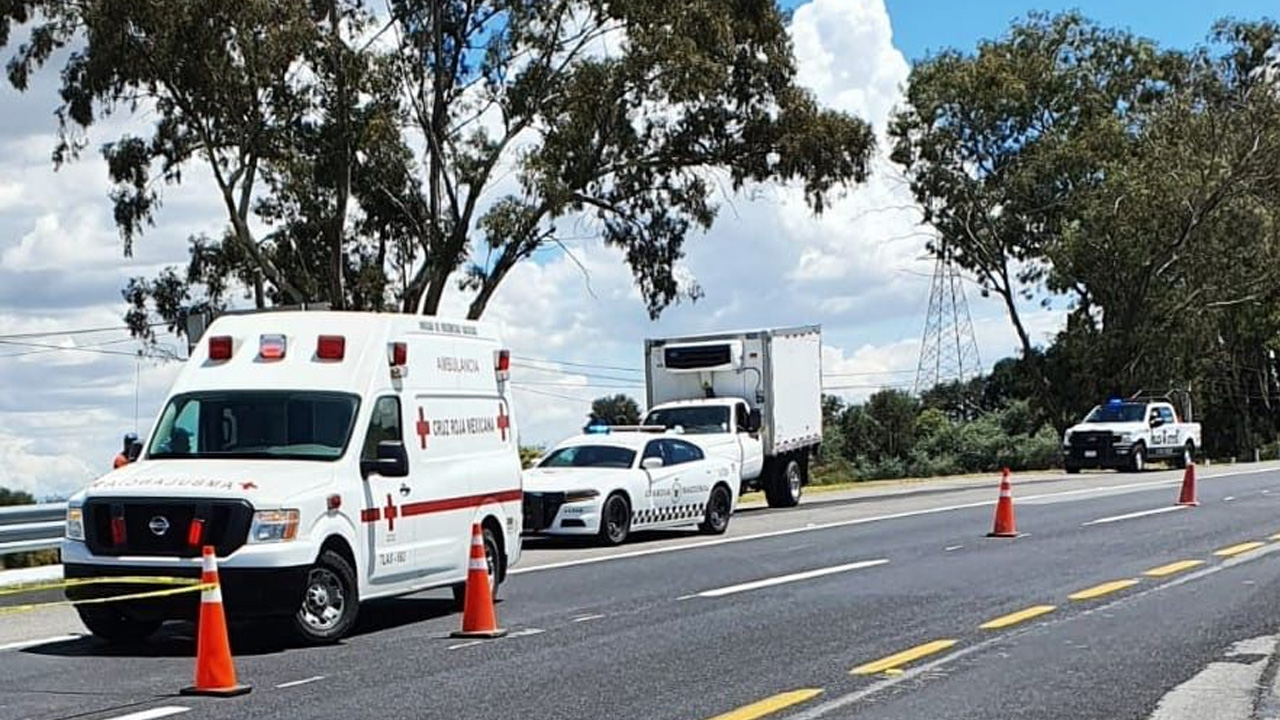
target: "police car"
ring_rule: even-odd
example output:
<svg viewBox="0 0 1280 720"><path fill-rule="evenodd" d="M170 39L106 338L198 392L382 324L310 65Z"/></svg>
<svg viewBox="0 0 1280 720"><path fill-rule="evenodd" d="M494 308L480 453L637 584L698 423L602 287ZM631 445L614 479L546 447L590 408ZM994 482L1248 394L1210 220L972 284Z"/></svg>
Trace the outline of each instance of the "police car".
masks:
<svg viewBox="0 0 1280 720"><path fill-rule="evenodd" d="M307 643L332 642L352 629L361 601L449 586L460 599L466 578L472 523L481 524L493 585L520 556L521 479L515 427L506 393L509 355L491 329L479 324L399 315L323 312L269 312L221 317L206 330L175 383L139 460L100 478L70 500L62 556L68 579L128 576L199 577L201 546L215 546L228 618L279 616ZM94 634L109 640L137 640L152 634L164 620L193 616L198 597L188 594L167 598L78 606L81 619ZM117 586L107 583L68 588L71 599L140 592L139 585Z"/></svg>
<svg viewBox="0 0 1280 720"><path fill-rule="evenodd" d="M731 460L706 456L701 448L676 436L643 432L611 432L607 429L591 428L592 432L566 440L547 453L524 477L524 530L529 533L570 536L596 536L602 544L615 545L624 542L633 530L688 526L696 526L705 533L720 534L726 530L737 501L738 469Z"/></svg>

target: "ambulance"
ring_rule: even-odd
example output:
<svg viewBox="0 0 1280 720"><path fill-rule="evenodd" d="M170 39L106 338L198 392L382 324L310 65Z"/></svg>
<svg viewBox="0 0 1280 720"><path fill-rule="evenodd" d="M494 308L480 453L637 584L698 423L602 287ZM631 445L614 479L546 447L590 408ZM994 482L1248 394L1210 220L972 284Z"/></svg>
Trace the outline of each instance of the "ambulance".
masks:
<svg viewBox="0 0 1280 720"><path fill-rule="evenodd" d="M473 522L481 526L493 589L520 557L522 522L521 468L507 388L510 356L492 330L481 324L405 315L329 312L265 312L221 316L205 330L170 392L139 460L103 476L70 500L62 554L66 578L158 577L198 578L202 546L215 547L228 619L281 616L300 640L311 645L335 641L353 629L362 601L449 587L462 602ZM138 641L154 633L164 620L194 617L198 593L76 607L92 634L111 641ZM106 581L67 588L71 600L143 592L151 585Z"/></svg>

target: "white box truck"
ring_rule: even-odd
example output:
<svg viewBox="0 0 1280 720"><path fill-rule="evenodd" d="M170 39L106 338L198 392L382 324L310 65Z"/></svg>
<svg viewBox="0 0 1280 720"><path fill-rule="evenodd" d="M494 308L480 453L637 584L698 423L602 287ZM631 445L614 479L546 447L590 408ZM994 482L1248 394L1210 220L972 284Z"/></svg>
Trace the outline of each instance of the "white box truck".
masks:
<svg viewBox="0 0 1280 720"><path fill-rule="evenodd" d="M678 433L710 454L728 458L741 466L741 493L763 488L770 507L791 507L798 503L803 485L808 483L810 458L816 453L822 438L821 379L821 331L819 326L720 333L712 335L645 340L647 412L642 425Z"/></svg>

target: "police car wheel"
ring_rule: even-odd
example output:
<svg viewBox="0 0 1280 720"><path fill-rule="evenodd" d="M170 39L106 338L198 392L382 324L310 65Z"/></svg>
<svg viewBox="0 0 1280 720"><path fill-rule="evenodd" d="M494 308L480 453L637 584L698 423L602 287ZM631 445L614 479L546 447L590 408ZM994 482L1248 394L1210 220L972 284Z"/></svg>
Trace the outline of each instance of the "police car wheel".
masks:
<svg viewBox="0 0 1280 720"><path fill-rule="evenodd" d="M337 552L325 550L308 573L299 610L293 615L293 625L296 637L307 644L322 644L336 641L345 635L355 623L358 610L358 602L354 572L347 560Z"/></svg>
<svg viewBox="0 0 1280 720"><path fill-rule="evenodd" d="M599 535L601 542L607 545L618 545L625 542L630 531L631 519L631 508L625 497L616 493L606 499L601 512Z"/></svg>
<svg viewBox="0 0 1280 720"><path fill-rule="evenodd" d="M499 547L495 536L492 530L487 527L483 529L483 539L486 555L486 559L491 597L496 601L500 582ZM460 611L464 609L466 592L466 582L452 584L451 589L456 609Z"/></svg>
<svg viewBox="0 0 1280 720"><path fill-rule="evenodd" d="M114 608L103 606L82 606L77 608L81 621L95 637L111 643L131 643L144 641L156 632L163 623L159 620L139 620L131 617Z"/></svg>
<svg viewBox="0 0 1280 720"><path fill-rule="evenodd" d="M700 531L707 534L722 534L727 530L731 512L731 496L728 488L722 485L718 485L713 488L707 503L704 521L699 526Z"/></svg>

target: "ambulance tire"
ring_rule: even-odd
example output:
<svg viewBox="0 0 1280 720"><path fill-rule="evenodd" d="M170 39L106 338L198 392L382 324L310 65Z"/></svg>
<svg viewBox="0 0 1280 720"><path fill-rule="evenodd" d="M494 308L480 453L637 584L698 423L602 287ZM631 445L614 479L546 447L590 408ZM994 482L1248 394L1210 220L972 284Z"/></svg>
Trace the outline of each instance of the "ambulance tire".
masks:
<svg viewBox="0 0 1280 720"><path fill-rule="evenodd" d="M699 530L705 534L717 535L722 534L727 530L732 510L732 498L729 488L722 484L713 487L707 503L704 520L699 526Z"/></svg>
<svg viewBox="0 0 1280 720"><path fill-rule="evenodd" d="M491 596L496 602L501 581L500 551L496 535L491 528L486 526L483 530L483 539L486 555ZM457 611L464 610L466 591L466 582L453 584L451 588L454 604Z"/></svg>
<svg viewBox="0 0 1280 720"><path fill-rule="evenodd" d="M621 493L615 492L606 499L601 511L599 534L599 540L602 545L611 546L619 545L626 541L631 529L631 507L626 497Z"/></svg>
<svg viewBox="0 0 1280 720"><path fill-rule="evenodd" d="M141 643L158 631L162 624L161 620L141 620L130 617L117 609L105 606L81 606L76 608L82 622L96 638L115 644Z"/></svg>
<svg viewBox="0 0 1280 720"><path fill-rule="evenodd" d="M308 645L320 645L334 643L346 635L354 625L358 616L359 602L355 573L349 561L341 554L331 549L325 549L311 568L300 600L301 608L291 616L293 635L299 641ZM331 617L331 611L336 612L336 617Z"/></svg>

